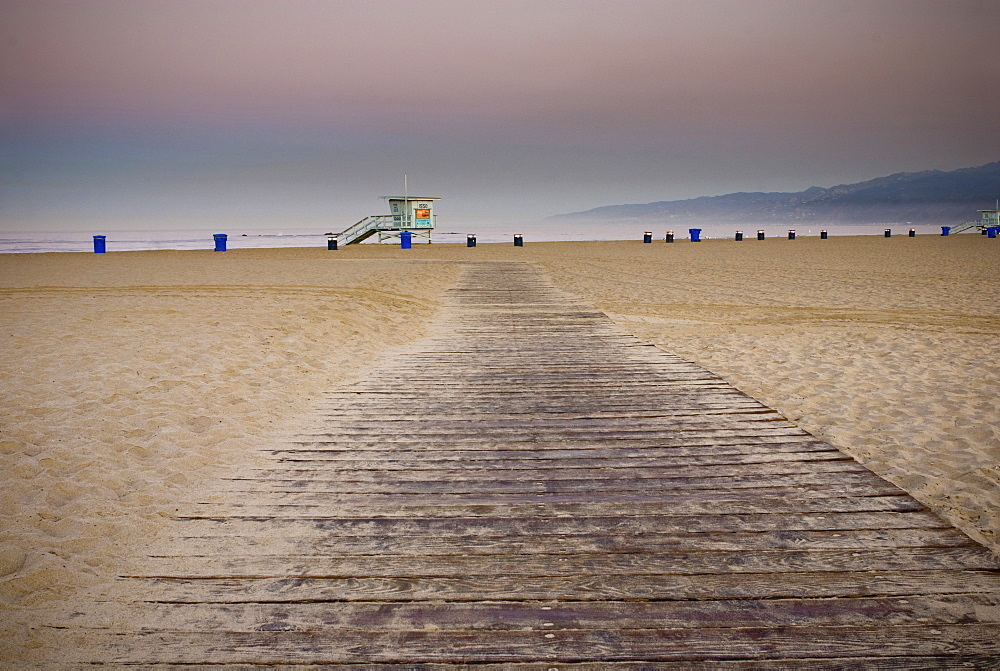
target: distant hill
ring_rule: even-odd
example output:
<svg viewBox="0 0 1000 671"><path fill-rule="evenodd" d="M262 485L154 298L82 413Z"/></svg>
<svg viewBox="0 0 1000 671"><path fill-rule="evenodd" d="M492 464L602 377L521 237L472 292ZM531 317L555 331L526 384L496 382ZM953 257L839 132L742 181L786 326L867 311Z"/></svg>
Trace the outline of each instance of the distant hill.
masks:
<svg viewBox="0 0 1000 671"><path fill-rule="evenodd" d="M1000 161L978 167L947 171L931 170L912 173L899 173L858 183L825 188L813 187L797 193L739 193L674 201L606 206L580 212L558 215L551 219L563 220L620 222L625 221L653 222L754 223L783 222L810 222L830 224L909 223L939 224L958 223L978 218L977 210L994 208L1000 193Z"/></svg>

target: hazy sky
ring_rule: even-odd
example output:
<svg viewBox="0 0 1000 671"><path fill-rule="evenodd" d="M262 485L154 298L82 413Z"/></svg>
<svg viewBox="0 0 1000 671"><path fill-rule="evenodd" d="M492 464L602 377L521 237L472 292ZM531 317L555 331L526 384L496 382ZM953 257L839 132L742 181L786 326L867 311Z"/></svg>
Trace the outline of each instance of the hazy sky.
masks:
<svg viewBox="0 0 1000 671"><path fill-rule="evenodd" d="M442 227L483 219L517 221L609 204L676 199L738 191L786 191L858 181L900 171L967 167L1000 160L1000 0L369 0L0 0L0 225L5 229L275 226L335 228L388 209L378 196L399 193L406 172L412 194L443 197L438 207Z"/></svg>

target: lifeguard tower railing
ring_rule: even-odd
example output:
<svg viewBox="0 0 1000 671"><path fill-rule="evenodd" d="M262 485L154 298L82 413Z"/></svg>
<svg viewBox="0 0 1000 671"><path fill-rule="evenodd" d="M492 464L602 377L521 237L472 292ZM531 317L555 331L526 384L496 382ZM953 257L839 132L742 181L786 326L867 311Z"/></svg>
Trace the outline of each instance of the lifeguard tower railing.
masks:
<svg viewBox="0 0 1000 671"><path fill-rule="evenodd" d="M950 234L960 233L972 229L976 229L984 233L991 227L1000 226L1000 210L980 210L981 216L979 220L964 222L950 228Z"/></svg>
<svg viewBox="0 0 1000 671"><path fill-rule="evenodd" d="M950 234L957 234L972 229L982 229L981 221L967 221L951 227Z"/></svg>
<svg viewBox="0 0 1000 671"><path fill-rule="evenodd" d="M389 215L374 215L366 217L343 231L334 235L340 245L360 243L372 236L377 234L380 242L392 238L398 238L401 231L411 231L414 235L431 238L431 232L435 226L436 214L433 219L417 219L404 215Z"/></svg>

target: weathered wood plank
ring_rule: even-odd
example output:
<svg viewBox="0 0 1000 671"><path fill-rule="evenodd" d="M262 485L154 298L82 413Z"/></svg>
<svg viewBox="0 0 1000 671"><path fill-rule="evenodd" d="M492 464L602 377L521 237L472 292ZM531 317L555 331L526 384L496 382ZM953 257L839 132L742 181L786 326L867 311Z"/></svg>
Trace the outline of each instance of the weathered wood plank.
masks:
<svg viewBox="0 0 1000 671"><path fill-rule="evenodd" d="M441 538L457 536L513 536L600 534L697 533L811 530L950 528L949 524L931 512L916 512L892 512L733 514L672 515L581 517L435 518L428 515L411 518L341 518L325 516L310 519L301 517L270 517L180 518L184 523L176 527L186 536L256 536L262 534L316 536L431 536Z"/></svg>
<svg viewBox="0 0 1000 671"><path fill-rule="evenodd" d="M253 483L262 483L277 491L307 491L337 493L508 493L585 492L595 489L595 479L583 478L498 479L493 481L473 480L418 480L414 473L411 480L393 479L382 482L340 480L266 479L246 477L229 479L244 488ZM677 477L644 477L642 472L620 474L613 471L602 474L600 480L603 491L625 491L699 489L785 487L804 485L827 485L832 486L873 483L878 478L866 470L850 470L815 473L796 471L789 469L790 473L771 475L733 475Z"/></svg>
<svg viewBox="0 0 1000 671"><path fill-rule="evenodd" d="M775 550L750 553L709 551L668 554L590 554L499 556L384 556L380 557L259 555L221 555L185 557L183 571L177 571L178 556L145 558L139 572L128 577L162 578L229 578L326 577L334 576L379 577L547 576L656 575L681 574L685 575L788 572L915 571L962 569L992 570L996 568L996 559L985 547L957 548L905 548L854 550Z"/></svg>
<svg viewBox="0 0 1000 671"><path fill-rule="evenodd" d="M713 428L769 426L767 427L795 427L776 412L766 412L755 409L731 409L691 410L660 416L620 416L598 417L554 417L550 414L524 412L518 416L496 418L483 414L469 414L452 418L420 416L394 418L356 417L338 435L350 435L363 432L388 433L431 431L436 434L453 433L460 436L468 435L470 426L475 426L478 432L488 430L492 432L511 430L523 431L528 424L532 430L557 432L585 430L595 428L606 430L624 429L630 432L708 426Z"/></svg>
<svg viewBox="0 0 1000 671"><path fill-rule="evenodd" d="M318 410L330 409L334 418L344 410L395 411L399 409L399 403L408 408L416 407L431 412L479 411L488 401L497 404L498 409L509 414L517 412L565 412L580 413L649 411L672 406L677 403L679 409L709 409L721 405L753 408L766 407L753 399L745 396L724 382L720 381L710 385L704 384L684 393L674 390L660 390L644 389L642 396L632 392L603 390L601 394L587 395L559 390L548 391L543 398L536 392L509 390L479 391L471 400L469 396L451 395L441 391L427 397L427 404L419 404L413 399L401 398L397 390L374 391L354 390L342 397L331 398L328 403L318 403Z"/></svg>
<svg viewBox="0 0 1000 671"><path fill-rule="evenodd" d="M306 468L295 462L284 464L284 468L252 469L243 478L274 481L358 483L421 482L447 481L452 483L473 482L495 479L511 482L544 480L548 481L588 479L592 482L620 479L644 479L709 478L729 476L774 476L805 473L855 473L866 472L863 466L843 455L832 455L826 459L803 460L766 460L744 463L716 463L706 462L684 465L657 466L585 467L563 469L559 463L535 464L512 469L504 464L484 468L477 464L469 464L461 468L439 469L344 468L335 465L324 469Z"/></svg>
<svg viewBox="0 0 1000 671"><path fill-rule="evenodd" d="M730 500L724 497L710 500L672 499L665 501L621 501L574 503L555 503L542 499L542 503L449 503L438 497L414 497L417 501L398 500L389 505L384 501L371 502L367 496L358 501L333 500L305 501L303 496L285 496L286 503L246 503L242 494L231 501L200 502L189 508L178 509L177 518L270 517L354 517L388 518L428 516L437 517L476 517L499 518L571 516L624 516L718 514L859 512L913 512L926 510L924 506L907 495L843 498L756 498L752 500Z"/></svg>
<svg viewBox="0 0 1000 671"><path fill-rule="evenodd" d="M781 658L938 656L942 650L958 651L972 649L983 655L1000 656L1000 642L993 624L966 624L929 627L758 627L713 629L624 629L598 632L586 630L372 632L343 629L334 637L325 632L291 631L225 632L225 644L221 645L218 632L141 632L106 637L104 647L109 656L97 659L79 654L71 636L65 636L68 663L158 663L213 664L230 662L236 658L259 664L288 663L302 664L380 662L405 663L430 662L470 663L484 661L505 662L555 660L646 661L752 660Z"/></svg>
<svg viewBox="0 0 1000 671"><path fill-rule="evenodd" d="M165 536L163 540L167 547L161 550L152 550L153 554L176 554L176 547L183 547L192 555L217 554L222 546L234 554L282 554L298 556L314 554L442 556L468 554L508 554L513 555L599 553L668 553L710 551L745 551L788 549L856 549L910 547L980 547L965 535L952 528L931 529L793 530L762 532L724 532L665 534L579 534L571 536L537 535L527 538L511 536L472 536L443 538L402 536L349 537L227 536Z"/></svg>
<svg viewBox="0 0 1000 671"><path fill-rule="evenodd" d="M469 435L471 428L481 438L520 440L544 439L564 441L579 440L653 439L672 436L680 432L718 436L738 435L740 431L751 431L773 436L804 435L803 431L788 422L767 419L758 421L756 414L739 419L691 418L689 422L682 418L658 425L634 426L624 423L617 426L601 424L559 427L533 423L507 427L477 426L477 422L468 422L469 426L450 429L429 424L425 426L418 422L408 423L404 426L388 426L354 427L326 430L318 434L327 439L351 441L354 437L365 440L382 440L389 443L399 440L449 440Z"/></svg>
<svg viewBox="0 0 1000 671"><path fill-rule="evenodd" d="M339 629L360 629L384 632L435 629L451 631L484 630L546 630L551 629L606 630L610 622L620 629L687 628L711 627L728 628L771 626L778 627L846 626L865 627L925 626L968 623L1000 624L1000 596L977 594L942 595L864 598L864 608L857 607L857 600L829 599L747 599L700 601L645 601L547 602L513 601L446 603L423 602L413 603L355 602L345 603L245 603L201 604L147 603L77 615L70 621L81 627L93 629L110 626L114 618L122 618L133 630L212 631L325 630L335 637Z"/></svg>
<svg viewBox="0 0 1000 671"><path fill-rule="evenodd" d="M444 471L460 467L464 471L533 470L537 469L564 470L584 469L663 468L697 465L726 465L792 462L847 461L851 458L834 450L818 451L804 452L783 452L748 454L643 456L621 458L607 457L600 458L541 455L527 459L516 457L501 458L491 454L463 453L442 458L435 454L426 454L421 457L383 454L378 458L362 459L348 453L335 456L283 452L277 460L278 467L267 469L250 469L254 473L306 472L315 473L320 470L331 473L347 470L365 470L386 472L403 470L412 471L419 470Z"/></svg>
<svg viewBox="0 0 1000 671"><path fill-rule="evenodd" d="M718 512L727 512L724 508L728 502L767 501L778 497L790 501L813 501L848 497L867 498L904 495L902 490L884 481L862 483L803 485L730 489L616 490L609 487L599 491L555 492L542 492L430 493L370 492L341 493L289 491L266 489L268 500L276 504L285 505L295 502L332 505L365 502L382 509L395 510L395 506L414 505L429 506L529 504L538 506L540 511L547 505L590 503L621 505L623 514L634 504L658 504L670 506L692 502L701 504L717 502L721 508ZM260 492L251 487L233 487L213 494L212 501L232 500L234 496L247 501L249 493L259 498Z"/></svg>
<svg viewBox="0 0 1000 671"><path fill-rule="evenodd" d="M609 600L678 600L705 599L821 597L853 598L863 596L890 596L975 593L997 589L997 572L959 569L933 571L793 572L682 575L678 574L641 575L541 576L472 575L459 578L388 577L308 578L166 578L142 579L144 600L185 603L218 602L402 601L442 600L451 601L536 600L582 601Z"/></svg>
<svg viewBox="0 0 1000 671"><path fill-rule="evenodd" d="M531 456L587 454L600 455L640 456L644 454L690 454L769 453L773 451L806 450L828 451L831 447L807 435L781 436L740 435L713 439L687 435L653 441L619 439L611 443L591 442L573 443L537 440L525 445L471 438L458 443L433 443L425 441L413 441L408 444L394 443L390 445L379 442L359 441L302 440L289 442L287 448L271 450L272 453L313 451L331 454L348 454L401 455L434 453L441 455L488 453L484 455L510 456L519 455Z"/></svg>
<svg viewBox="0 0 1000 671"><path fill-rule="evenodd" d="M635 432L593 430L572 435L550 433L510 432L501 439L494 436L480 436L473 433L459 443L453 443L463 449L472 449L479 447L486 449L504 448L510 450L522 448L537 449L539 445L559 445L563 447L622 443L643 444L651 447L690 446L715 441L723 442L742 441L749 438L769 438L784 442L797 438L808 439L809 435L797 429L748 427L740 429L688 429L684 430ZM445 437L400 435L372 437L361 434L350 438L335 436L320 432L302 434L303 442L328 442L334 439L361 449L394 449L399 446L426 445L435 440L445 440Z"/></svg>

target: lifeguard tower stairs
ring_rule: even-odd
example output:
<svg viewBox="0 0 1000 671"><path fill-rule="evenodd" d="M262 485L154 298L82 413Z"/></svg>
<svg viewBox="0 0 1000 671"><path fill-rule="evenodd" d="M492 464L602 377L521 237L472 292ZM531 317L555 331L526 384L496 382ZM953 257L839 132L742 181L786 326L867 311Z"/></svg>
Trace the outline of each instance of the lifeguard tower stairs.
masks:
<svg viewBox="0 0 1000 671"><path fill-rule="evenodd" d="M994 227L1000 227L1000 209L995 210L979 210L981 216L979 220L969 221L964 222L951 228L950 233L953 234L960 233L972 229L976 229L984 233Z"/></svg>
<svg viewBox="0 0 1000 671"><path fill-rule="evenodd" d="M381 196L389 202L391 214L368 216L333 236L339 245L346 245L360 243L377 234L379 243L399 237L402 232L408 231L416 238L425 238L429 244L432 240L432 232L436 225L436 217L433 213L433 203L441 198L429 197L405 197Z"/></svg>

